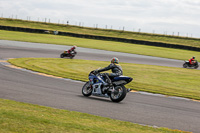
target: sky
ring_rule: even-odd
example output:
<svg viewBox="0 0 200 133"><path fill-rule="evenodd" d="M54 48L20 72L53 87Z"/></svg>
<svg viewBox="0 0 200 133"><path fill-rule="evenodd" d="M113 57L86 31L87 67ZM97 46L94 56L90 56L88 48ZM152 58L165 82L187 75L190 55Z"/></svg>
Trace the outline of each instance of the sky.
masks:
<svg viewBox="0 0 200 133"><path fill-rule="evenodd" d="M175 35L191 37L200 38L200 0L0 0L0 17L9 18L14 18L26 20L47 22L65 24L70 23L68 24L89 27L96 27L100 28L121 30L151 33L160 34Z"/></svg>

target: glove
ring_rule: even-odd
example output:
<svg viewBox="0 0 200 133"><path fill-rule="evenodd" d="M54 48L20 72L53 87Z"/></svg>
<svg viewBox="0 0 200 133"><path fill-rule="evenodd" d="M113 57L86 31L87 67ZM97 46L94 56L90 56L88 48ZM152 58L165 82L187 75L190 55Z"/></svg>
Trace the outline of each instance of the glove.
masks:
<svg viewBox="0 0 200 133"><path fill-rule="evenodd" d="M97 74L98 72L98 70L94 70L94 73Z"/></svg>

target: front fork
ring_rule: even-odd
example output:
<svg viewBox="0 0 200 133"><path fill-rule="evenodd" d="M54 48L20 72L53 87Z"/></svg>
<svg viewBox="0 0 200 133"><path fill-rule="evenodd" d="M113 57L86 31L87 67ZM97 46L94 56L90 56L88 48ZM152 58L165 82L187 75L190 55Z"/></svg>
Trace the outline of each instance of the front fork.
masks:
<svg viewBox="0 0 200 133"><path fill-rule="evenodd" d="M92 86L93 84L93 79L89 79L89 85L91 89L94 87Z"/></svg>

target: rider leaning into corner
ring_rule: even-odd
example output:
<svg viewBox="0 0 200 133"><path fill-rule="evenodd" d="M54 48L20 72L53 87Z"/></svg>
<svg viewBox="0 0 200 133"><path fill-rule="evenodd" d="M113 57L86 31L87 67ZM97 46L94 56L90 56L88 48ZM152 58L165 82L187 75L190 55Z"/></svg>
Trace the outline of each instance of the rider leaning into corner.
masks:
<svg viewBox="0 0 200 133"><path fill-rule="evenodd" d="M109 70L112 70L112 73L102 73L103 75L107 80L106 82L107 82L109 87L112 87L113 86L111 80L112 78L117 77L123 75L123 72L121 66L119 64L119 59L115 57L114 56L111 60L111 64L104 68L97 70L95 70L97 73Z"/></svg>
<svg viewBox="0 0 200 133"><path fill-rule="evenodd" d="M74 50L78 47L74 45L73 47L68 50L66 50L69 55L71 55L72 52L76 54L77 52Z"/></svg>
<svg viewBox="0 0 200 133"><path fill-rule="evenodd" d="M193 56L193 57L189 59L189 63L192 65L195 63L194 58L195 60L195 56Z"/></svg>

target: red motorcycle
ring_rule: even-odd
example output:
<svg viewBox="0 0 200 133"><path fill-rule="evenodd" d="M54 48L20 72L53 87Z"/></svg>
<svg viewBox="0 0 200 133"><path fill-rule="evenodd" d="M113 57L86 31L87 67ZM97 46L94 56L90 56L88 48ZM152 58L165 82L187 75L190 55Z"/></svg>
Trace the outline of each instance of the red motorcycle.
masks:
<svg viewBox="0 0 200 133"><path fill-rule="evenodd" d="M198 61L195 61L194 64L190 64L189 61L185 61L183 65L183 68L188 68L186 67L193 68L197 69L199 66Z"/></svg>
<svg viewBox="0 0 200 133"><path fill-rule="evenodd" d="M61 55L60 53L60 58L70 57L68 58L73 59L77 53L78 52L73 51L69 53L67 52L69 51L64 51Z"/></svg>

